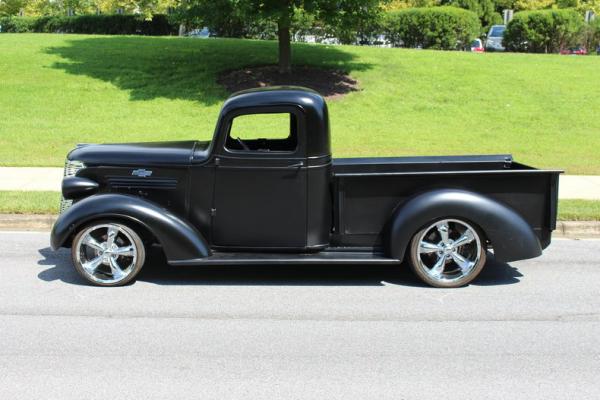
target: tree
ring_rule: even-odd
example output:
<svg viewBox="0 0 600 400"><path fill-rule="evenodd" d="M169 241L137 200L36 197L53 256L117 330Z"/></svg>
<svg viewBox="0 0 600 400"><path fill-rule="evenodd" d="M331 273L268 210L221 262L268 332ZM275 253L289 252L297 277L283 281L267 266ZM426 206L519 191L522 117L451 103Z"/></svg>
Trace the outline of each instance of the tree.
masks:
<svg viewBox="0 0 600 400"><path fill-rule="evenodd" d="M180 15L183 21L190 21L210 27L214 29L223 25L224 20L234 27L260 22L265 23L275 23L277 27L279 73L291 73L291 30L293 21L296 15L301 14L313 16L321 25L339 29L342 33L353 27L365 26L378 15L380 0L183 0L180 9Z"/></svg>
<svg viewBox="0 0 600 400"><path fill-rule="evenodd" d="M394 11L403 9L407 8L424 7L432 7L440 5L441 0L389 0L383 4L383 9L386 11Z"/></svg>
<svg viewBox="0 0 600 400"><path fill-rule="evenodd" d="M26 4L26 0L0 0L0 16L10 16L17 15L20 10L24 8Z"/></svg>
<svg viewBox="0 0 600 400"><path fill-rule="evenodd" d="M449 5L466 9L475 12L478 16L481 22L483 30L486 33L492 25L498 24L502 23L502 16L496 12L496 6L493 0L447 0L442 2Z"/></svg>
<svg viewBox="0 0 600 400"><path fill-rule="evenodd" d="M575 8L584 14L586 11L590 10L597 14L600 14L600 0L555 0L559 8Z"/></svg>
<svg viewBox="0 0 600 400"><path fill-rule="evenodd" d="M555 4L555 0L516 0L514 6L515 10L537 10L549 8Z"/></svg>

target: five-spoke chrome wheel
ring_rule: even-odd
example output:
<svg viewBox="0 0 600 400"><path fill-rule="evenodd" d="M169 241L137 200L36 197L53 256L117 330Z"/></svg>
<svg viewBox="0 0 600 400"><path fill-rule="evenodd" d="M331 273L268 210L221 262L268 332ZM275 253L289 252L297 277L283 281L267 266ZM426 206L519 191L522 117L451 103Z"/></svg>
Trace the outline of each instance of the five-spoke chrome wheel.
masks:
<svg viewBox="0 0 600 400"><path fill-rule="evenodd" d="M437 287L457 287L462 286L470 282L479 274L485 263L486 257L484 242L478 230L465 221L457 219L443 219L435 222L418 232L413 238L411 244L410 265L415 272L424 282Z"/></svg>
<svg viewBox="0 0 600 400"><path fill-rule="evenodd" d="M115 286L122 285L132 280L144 264L145 252L142 240L136 232L128 226L118 223L105 222L90 225L80 230L73 240L72 251L73 262L78 272L86 279L92 283L103 286Z"/></svg>

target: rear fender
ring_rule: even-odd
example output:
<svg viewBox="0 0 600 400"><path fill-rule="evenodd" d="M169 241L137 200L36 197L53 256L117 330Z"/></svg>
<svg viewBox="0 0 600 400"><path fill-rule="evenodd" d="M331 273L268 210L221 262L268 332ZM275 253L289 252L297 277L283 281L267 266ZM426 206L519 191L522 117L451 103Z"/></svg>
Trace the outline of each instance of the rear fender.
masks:
<svg viewBox="0 0 600 400"><path fill-rule="evenodd" d="M541 255L542 251L539 240L532 228L519 214L507 206L485 196L476 193L460 190L442 189L424 193L414 197L396 209L393 214L387 239L387 248L391 257L402 260L413 236L426 225L437 219L444 217L453 217L470 221L479 226L487 237L491 241L496 259L505 262L531 258Z"/></svg>
<svg viewBox="0 0 600 400"><path fill-rule="evenodd" d="M58 218L53 227L51 235L51 245L54 250L69 244L68 241L74 233L83 225L93 220L116 218L122 220L128 220L142 225L157 238L161 245L169 262L202 258L209 256L211 252L207 242L195 228L183 219L149 201L137 197L119 194L101 194L86 198L76 203Z"/></svg>

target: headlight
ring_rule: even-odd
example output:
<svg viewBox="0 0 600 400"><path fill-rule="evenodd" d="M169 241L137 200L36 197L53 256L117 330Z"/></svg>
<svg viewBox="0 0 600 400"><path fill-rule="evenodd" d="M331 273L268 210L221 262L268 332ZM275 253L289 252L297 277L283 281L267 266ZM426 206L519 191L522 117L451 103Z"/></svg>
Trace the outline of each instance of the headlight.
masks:
<svg viewBox="0 0 600 400"><path fill-rule="evenodd" d="M65 163L64 172L64 178L71 177L76 175L78 171L85 168L85 164L83 162L74 160L69 160L67 159ZM73 200L67 199L61 196L60 209L61 214L71 207L73 203Z"/></svg>
<svg viewBox="0 0 600 400"><path fill-rule="evenodd" d="M85 168L85 164L83 162L74 160L69 160L67 159L65 163L64 173L64 177L70 177L75 176L78 171Z"/></svg>

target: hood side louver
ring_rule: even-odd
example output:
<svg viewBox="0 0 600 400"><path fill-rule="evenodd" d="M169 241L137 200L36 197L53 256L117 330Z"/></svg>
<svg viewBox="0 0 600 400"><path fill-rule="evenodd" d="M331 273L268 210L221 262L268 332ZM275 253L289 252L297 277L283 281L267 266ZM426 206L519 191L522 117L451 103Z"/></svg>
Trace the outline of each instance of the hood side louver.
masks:
<svg viewBox="0 0 600 400"><path fill-rule="evenodd" d="M178 180L171 178L153 178L149 177L145 178L121 176L113 176L107 178L107 182L110 187L114 189L154 189L173 190L177 188Z"/></svg>

